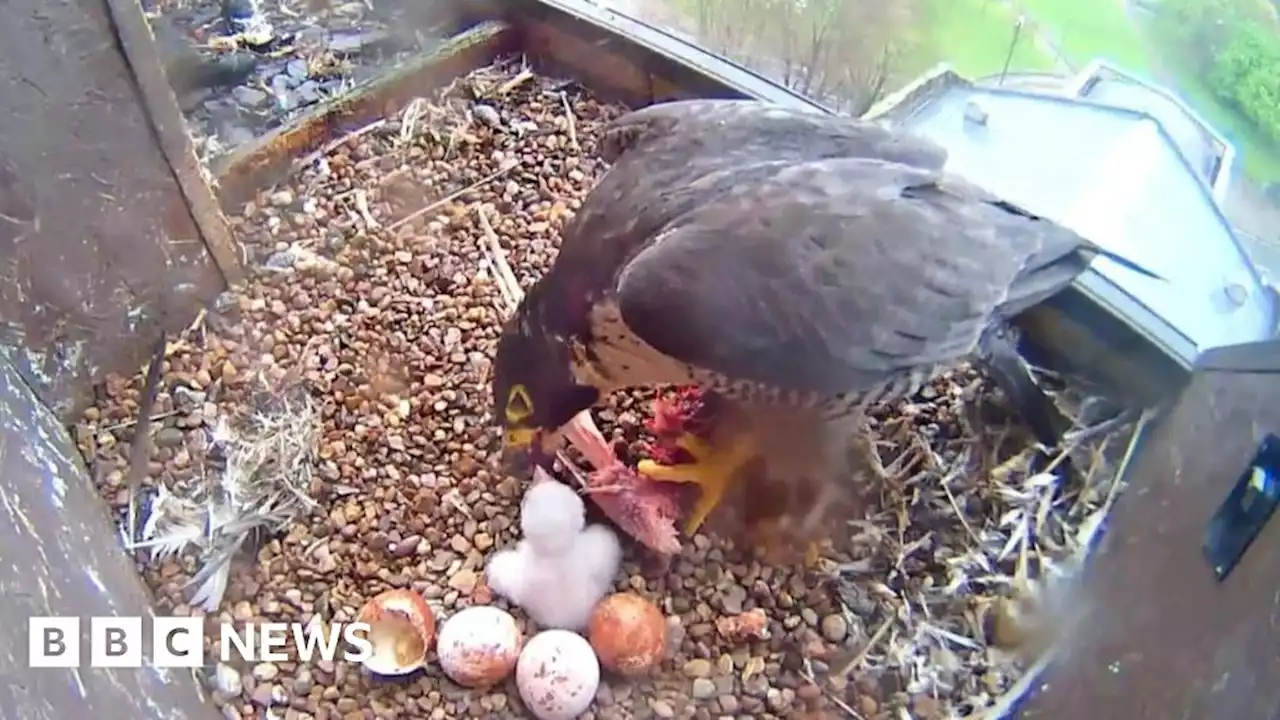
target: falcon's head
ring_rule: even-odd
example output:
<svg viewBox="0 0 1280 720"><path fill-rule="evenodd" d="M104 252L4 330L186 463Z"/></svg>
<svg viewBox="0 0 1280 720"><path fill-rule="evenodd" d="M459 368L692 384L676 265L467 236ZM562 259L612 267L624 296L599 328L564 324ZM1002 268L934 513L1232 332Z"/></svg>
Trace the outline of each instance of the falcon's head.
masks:
<svg viewBox="0 0 1280 720"><path fill-rule="evenodd" d="M516 470L526 474L535 465L550 469L562 439L559 430L577 414L595 404L601 394L596 388L578 383L571 370L571 354L567 341L530 322L526 313L519 312L508 321L499 340L494 364L493 387L494 413L502 429L506 460Z"/></svg>

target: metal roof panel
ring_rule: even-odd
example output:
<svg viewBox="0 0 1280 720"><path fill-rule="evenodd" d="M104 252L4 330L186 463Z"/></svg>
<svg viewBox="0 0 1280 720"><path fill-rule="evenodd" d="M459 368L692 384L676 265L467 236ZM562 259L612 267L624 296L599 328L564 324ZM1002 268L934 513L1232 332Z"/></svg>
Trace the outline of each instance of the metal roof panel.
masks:
<svg viewBox="0 0 1280 720"><path fill-rule="evenodd" d="M1150 280L1101 257L1092 268L1165 321L1203 352L1208 348L1272 337L1275 326L1273 301L1212 196L1158 120L1146 112L1056 95L964 84L946 87L897 123L941 143L950 153L948 168L1033 211L1067 225L1101 245L1161 274L1168 282ZM983 123L966 120L966 110L973 104L980 106Z"/></svg>

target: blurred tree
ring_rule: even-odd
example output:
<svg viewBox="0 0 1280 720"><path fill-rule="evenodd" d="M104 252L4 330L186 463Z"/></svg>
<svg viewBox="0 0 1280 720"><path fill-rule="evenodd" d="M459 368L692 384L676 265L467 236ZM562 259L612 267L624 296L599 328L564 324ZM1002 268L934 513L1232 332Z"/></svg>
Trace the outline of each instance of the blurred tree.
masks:
<svg viewBox="0 0 1280 720"><path fill-rule="evenodd" d="M1161 0L1154 7L1155 16L1153 28L1168 53L1181 59L1224 104L1233 108L1273 140L1280 141L1280 23L1271 0Z"/></svg>
<svg viewBox="0 0 1280 720"><path fill-rule="evenodd" d="M1276 26L1276 15L1268 0L1162 0L1153 6L1155 11L1154 28L1162 42L1173 52L1189 61L1195 70L1206 75L1211 72L1216 60L1248 24L1256 23L1274 30Z"/></svg>
<svg viewBox="0 0 1280 720"><path fill-rule="evenodd" d="M1235 107L1274 140L1280 142L1280 38L1273 29L1253 21L1245 21L1220 55L1216 57L1208 76L1215 93L1226 102Z"/></svg>
<svg viewBox="0 0 1280 720"><path fill-rule="evenodd" d="M907 0L888 2L881 0L686 0L700 42L738 62L840 112L859 115L872 106L893 84L893 71L907 49L902 40L912 21L914 3Z"/></svg>

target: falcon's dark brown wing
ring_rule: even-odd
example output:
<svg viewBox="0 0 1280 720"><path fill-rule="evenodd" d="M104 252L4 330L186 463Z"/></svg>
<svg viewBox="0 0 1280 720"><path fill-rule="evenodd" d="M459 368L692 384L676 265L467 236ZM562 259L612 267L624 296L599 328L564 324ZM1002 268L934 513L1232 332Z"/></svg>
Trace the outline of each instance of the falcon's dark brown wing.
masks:
<svg viewBox="0 0 1280 720"><path fill-rule="evenodd" d="M600 180L563 234L560 253L552 272L559 286L572 286L579 291L601 291L612 286L616 273L662 229L712 199L715 193L741 182L750 183L762 163L792 164L829 158L866 157L891 160L926 169L940 169L946 162L946 152L931 141L846 117L805 112L748 100L687 100L654 105L628 114L613 122L605 131L604 156L617 162Z"/></svg>
<svg viewBox="0 0 1280 720"><path fill-rule="evenodd" d="M726 375L786 388L832 394L869 389L901 373L955 361L971 353L993 318L1018 312L1061 290L1088 265L1085 240L1064 227L1017 212L974 185L930 170L871 160L830 159L754 165L672 184L673 193L689 195L677 212L646 220L662 228L621 273L616 287L624 320L637 335L671 357ZM640 193L629 202L671 208L666 199Z"/></svg>
<svg viewBox="0 0 1280 720"><path fill-rule="evenodd" d="M655 168L686 163L691 159L737 166L745 160L815 160L833 157L860 157L884 159L927 169L942 169L948 156L942 147L925 138L856 119L748 100L705 99L675 101L648 106L620 117L604 129L600 149L601 156L612 163L628 152L640 153Z"/></svg>

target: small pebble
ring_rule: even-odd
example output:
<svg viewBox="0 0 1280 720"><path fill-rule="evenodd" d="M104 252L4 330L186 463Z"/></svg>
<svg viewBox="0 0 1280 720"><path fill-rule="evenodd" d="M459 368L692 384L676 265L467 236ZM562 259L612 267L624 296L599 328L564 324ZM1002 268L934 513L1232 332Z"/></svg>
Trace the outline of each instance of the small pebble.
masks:
<svg viewBox="0 0 1280 720"><path fill-rule="evenodd" d="M713 667L711 662L705 659L691 659L685 663L683 667L683 672L687 678L706 678L711 675Z"/></svg>
<svg viewBox="0 0 1280 720"><path fill-rule="evenodd" d="M847 636L848 632L848 624L843 615L837 614L831 614L826 616L822 619L821 628L823 637L830 642L835 643L843 642Z"/></svg>
<svg viewBox="0 0 1280 720"><path fill-rule="evenodd" d="M256 107L265 104L269 98L268 94L261 90L244 86L239 86L234 89L233 94L236 100L245 106Z"/></svg>

